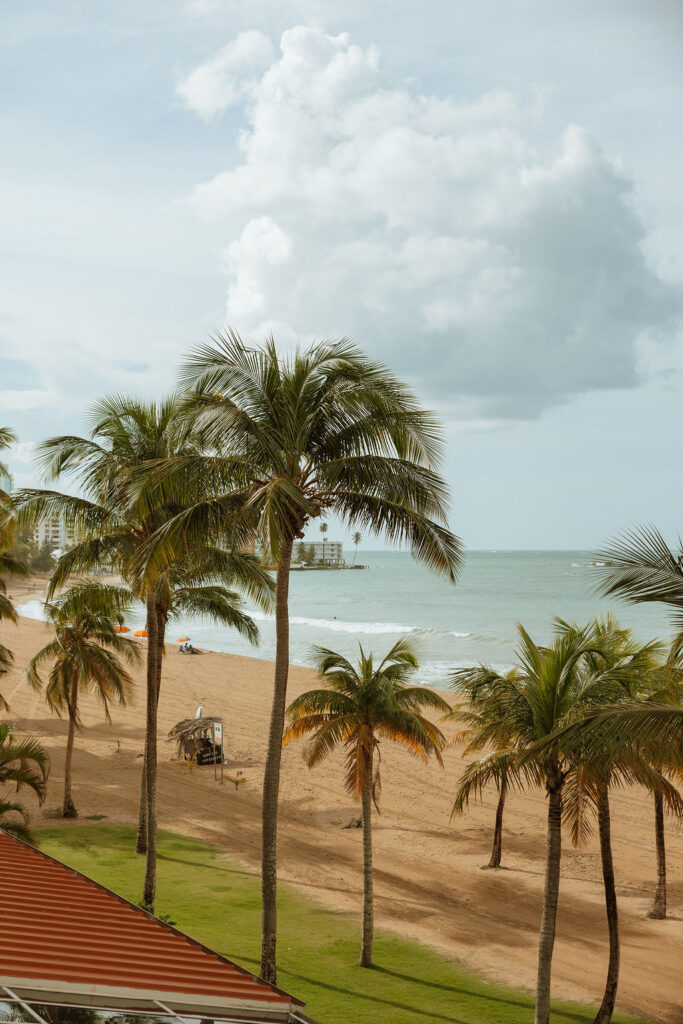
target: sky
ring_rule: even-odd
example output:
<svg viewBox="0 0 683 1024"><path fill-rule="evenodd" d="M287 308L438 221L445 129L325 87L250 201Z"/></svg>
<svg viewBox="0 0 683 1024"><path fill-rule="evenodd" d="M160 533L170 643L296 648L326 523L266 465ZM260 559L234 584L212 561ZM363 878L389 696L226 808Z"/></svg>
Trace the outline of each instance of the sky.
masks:
<svg viewBox="0 0 683 1024"><path fill-rule="evenodd" d="M679 470L683 401L683 205L680 200L683 8L677 0L460 0L314 2L310 0L90 0L11 0L0 7L0 422L14 427L21 440L8 456L17 487L34 484L33 447L48 435L84 432L89 404L112 391L155 396L173 386L182 354L227 324L256 344L271 332L283 350L321 338L347 336L400 374L444 423L448 442L444 472L453 493L452 527L469 548L595 548L621 529L647 520L672 537L683 528L683 476ZM334 523L328 537L344 536Z"/></svg>

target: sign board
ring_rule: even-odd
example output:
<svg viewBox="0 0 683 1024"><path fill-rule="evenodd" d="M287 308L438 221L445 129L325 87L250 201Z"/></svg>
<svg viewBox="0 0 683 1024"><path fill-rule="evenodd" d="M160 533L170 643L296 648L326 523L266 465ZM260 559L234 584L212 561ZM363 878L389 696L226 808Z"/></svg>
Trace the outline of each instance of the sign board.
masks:
<svg viewBox="0 0 683 1024"><path fill-rule="evenodd" d="M214 734L216 743L222 743L222 723L216 722L213 725Z"/></svg>

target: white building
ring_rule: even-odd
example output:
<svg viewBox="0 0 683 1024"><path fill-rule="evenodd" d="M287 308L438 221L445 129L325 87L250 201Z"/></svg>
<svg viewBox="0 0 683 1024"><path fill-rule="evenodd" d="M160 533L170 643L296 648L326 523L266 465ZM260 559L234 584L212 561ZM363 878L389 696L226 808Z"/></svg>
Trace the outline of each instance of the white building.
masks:
<svg viewBox="0 0 683 1024"><path fill-rule="evenodd" d="M14 480L12 475L4 472L0 469L0 490L10 494L13 489Z"/></svg>
<svg viewBox="0 0 683 1024"><path fill-rule="evenodd" d="M319 564L342 565L344 562L342 542L326 541L321 542L315 542L305 546L309 549L312 549L313 557L313 564Z"/></svg>
<svg viewBox="0 0 683 1024"><path fill-rule="evenodd" d="M64 550L74 544L75 536L73 528L67 527L63 520L57 515L53 515L41 521L33 530L32 539L39 549L47 545L54 549Z"/></svg>

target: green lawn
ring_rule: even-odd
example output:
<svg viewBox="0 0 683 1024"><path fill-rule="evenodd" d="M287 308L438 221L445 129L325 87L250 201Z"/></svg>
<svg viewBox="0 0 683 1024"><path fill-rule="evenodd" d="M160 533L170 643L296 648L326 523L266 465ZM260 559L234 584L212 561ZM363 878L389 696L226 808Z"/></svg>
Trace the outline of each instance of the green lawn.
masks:
<svg viewBox="0 0 683 1024"><path fill-rule="evenodd" d="M532 999L525 993L489 984L417 944L383 932L377 936L375 956L378 966L370 971L357 966L359 927L356 919L324 910L284 885L280 891L279 985L306 1001L306 1012L323 1024L427 1024L432 1021L453 1024L533 1024ZM177 927L251 970L258 971L260 912L260 888L258 878L209 845L174 834L160 834L157 912L170 915ZM141 890L144 862L134 854L134 829L97 825L41 829L41 848L137 903ZM567 1004L555 1004L552 1024L591 1024L594 1015L590 1010ZM623 1024L628 1019L614 1017Z"/></svg>

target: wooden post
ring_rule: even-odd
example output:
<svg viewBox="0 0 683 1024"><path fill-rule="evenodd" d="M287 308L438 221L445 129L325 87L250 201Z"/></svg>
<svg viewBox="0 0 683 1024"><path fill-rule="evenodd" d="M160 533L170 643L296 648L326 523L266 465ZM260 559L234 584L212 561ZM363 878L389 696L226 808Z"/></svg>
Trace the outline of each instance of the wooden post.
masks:
<svg viewBox="0 0 683 1024"><path fill-rule="evenodd" d="M216 746L215 737L215 724L212 722L211 728L212 730L213 755L214 779L215 781L217 778L216 766L215 757Z"/></svg>

